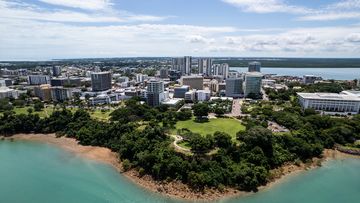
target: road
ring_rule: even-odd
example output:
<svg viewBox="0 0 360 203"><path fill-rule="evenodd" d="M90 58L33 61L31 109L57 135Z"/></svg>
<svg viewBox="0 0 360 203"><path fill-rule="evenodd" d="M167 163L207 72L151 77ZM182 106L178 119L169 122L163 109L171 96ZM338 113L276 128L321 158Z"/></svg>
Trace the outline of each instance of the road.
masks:
<svg viewBox="0 0 360 203"><path fill-rule="evenodd" d="M190 152L192 151L188 149L180 146L177 144L182 141L183 141L183 137L182 137L178 135L169 135L174 138L174 140L173 144L176 150L177 149L179 151L186 152Z"/></svg>
<svg viewBox="0 0 360 203"><path fill-rule="evenodd" d="M228 114L228 116L237 117L241 115L241 104L242 100L240 99L234 99L233 102L232 106L232 110L230 114Z"/></svg>

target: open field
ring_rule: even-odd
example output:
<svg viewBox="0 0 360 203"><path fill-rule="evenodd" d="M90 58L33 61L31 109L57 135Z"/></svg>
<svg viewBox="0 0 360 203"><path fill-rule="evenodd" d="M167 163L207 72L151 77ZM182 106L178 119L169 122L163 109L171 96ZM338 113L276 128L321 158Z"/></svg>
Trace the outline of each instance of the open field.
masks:
<svg viewBox="0 0 360 203"><path fill-rule="evenodd" d="M232 136L233 140L237 139L236 138L236 133L240 131L244 131L245 130L245 126L241 124L241 122L235 119L229 118L216 118L212 119L209 119L209 122L199 123L192 119L193 120L181 121L177 122L176 127L177 128L172 132L176 134L176 129L178 129L186 128L195 133L198 133L202 135L212 134L216 132L217 131L225 132Z"/></svg>
<svg viewBox="0 0 360 203"><path fill-rule="evenodd" d="M110 115L112 111L113 110L102 111L98 109L94 110L88 110L89 113L92 118L97 119L103 121L107 121L110 119ZM49 106L38 112L37 111L33 111L33 114L37 114L42 118L49 117L47 116L51 115L54 110L55 109L51 106ZM16 107L12 110L17 114L28 114L28 109L33 107ZM70 111L74 113L77 109L73 108L69 108ZM2 114L1 112L0 115Z"/></svg>
<svg viewBox="0 0 360 203"><path fill-rule="evenodd" d="M33 111L33 114L37 114L42 118L47 117L49 114L50 116L53 111L53 107L47 107L42 110L40 111ZM33 107L24 107L18 108L20 107L15 107L13 111L17 114L28 114L28 109Z"/></svg>

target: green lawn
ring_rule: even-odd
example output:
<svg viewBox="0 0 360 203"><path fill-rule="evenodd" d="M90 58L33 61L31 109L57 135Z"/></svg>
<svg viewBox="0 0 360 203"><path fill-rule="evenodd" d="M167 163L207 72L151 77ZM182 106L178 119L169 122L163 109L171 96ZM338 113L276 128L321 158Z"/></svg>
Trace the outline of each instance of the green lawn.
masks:
<svg viewBox="0 0 360 203"><path fill-rule="evenodd" d="M232 136L233 139L235 140L237 132L245 130L245 126L241 124L241 122L235 119L229 118L214 118L216 119L211 119L207 122L201 123L196 122L193 120L181 121L177 122L176 127L176 129L179 129L186 128L195 133L198 133L202 135L211 134L212 134L217 131L225 132ZM176 133L176 130L173 130L173 133Z"/></svg>
<svg viewBox="0 0 360 203"><path fill-rule="evenodd" d="M53 107L46 107L48 108L44 108L42 111L38 111L40 112L33 111L34 114L38 114L41 118L47 117L49 114L50 116L53 111ZM15 107L14 110L15 113L18 114L28 114L28 109L31 108L34 110L32 107L26 107L18 108L20 107Z"/></svg>
<svg viewBox="0 0 360 203"><path fill-rule="evenodd" d="M95 110L93 111L89 111L89 113L92 118L104 121L108 121L110 119L110 115L112 111L109 110L109 111L102 112L101 110ZM33 114L37 114L42 118L49 117L47 116L51 115L54 110L52 106L51 106L43 109L43 110L38 112L34 111L33 110ZM13 111L17 114L28 114L28 109L33 107L26 107L18 108L20 107L15 107ZM74 108L68 109L74 114L77 109ZM1 112L0 114L2 114Z"/></svg>
<svg viewBox="0 0 360 203"><path fill-rule="evenodd" d="M104 111L104 112L100 110L94 110L96 111L91 111L89 112L92 118L104 121L108 121L110 119L110 115L112 112L112 110Z"/></svg>

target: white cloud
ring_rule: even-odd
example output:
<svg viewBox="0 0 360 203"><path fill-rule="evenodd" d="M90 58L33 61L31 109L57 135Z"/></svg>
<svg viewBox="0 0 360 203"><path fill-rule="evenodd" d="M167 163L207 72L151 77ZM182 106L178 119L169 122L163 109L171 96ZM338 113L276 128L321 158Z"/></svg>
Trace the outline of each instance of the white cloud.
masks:
<svg viewBox="0 0 360 203"><path fill-rule="evenodd" d="M342 0L342 1L331 4L326 8L330 9L353 9L360 8L360 0Z"/></svg>
<svg viewBox="0 0 360 203"><path fill-rule="evenodd" d="M295 19L302 21L327 21L349 19L360 19L360 0L344 0L334 3L326 5L320 8L310 8L302 6L288 4L285 0L221 0L224 2L237 7L241 9L246 12L261 13L288 13L297 15L301 15Z"/></svg>
<svg viewBox="0 0 360 203"><path fill-rule="evenodd" d="M349 35L346 37L346 40L350 42L360 43L360 33L353 33Z"/></svg>
<svg viewBox="0 0 360 203"><path fill-rule="evenodd" d="M356 27L334 27L312 28L305 28L291 29L287 31L273 34L255 34L236 36L227 36L223 38L223 43L221 44L213 45L208 47L208 52L223 53L251 53L250 56L255 56L259 55L266 56L297 56L295 57L304 56L322 56L320 57L334 56L338 57L345 56L356 56L360 54L358 44L360 41L360 26ZM354 33L349 35L348 33Z"/></svg>
<svg viewBox="0 0 360 203"><path fill-rule="evenodd" d="M205 39L217 38L225 33L233 33L237 29L230 27L209 27L185 25L161 24L118 25L102 26L81 26L59 23L12 19L0 19L0 54L0 60L21 59L42 59L65 58L90 57L142 56L157 55L181 55L198 48L200 51L205 44L198 43L194 44L183 40L192 35L201 36Z"/></svg>
<svg viewBox="0 0 360 203"><path fill-rule="evenodd" d="M186 36L186 41L192 43L207 44L213 43L214 41L214 39L210 39L202 36L200 35L188 35L190 36Z"/></svg>
<svg viewBox="0 0 360 203"><path fill-rule="evenodd" d="M102 10L110 7L114 4L109 0L38 0L40 1L49 4L62 6L67 7L78 8L88 10Z"/></svg>
<svg viewBox="0 0 360 203"><path fill-rule="evenodd" d="M303 16L298 18L298 20L307 21L328 21L337 20L356 19L360 19L360 0L344 0L342 1L330 4L320 9L315 12Z"/></svg>
<svg viewBox="0 0 360 203"><path fill-rule="evenodd" d="M104 22L113 23L132 22L136 21L145 22L149 22L160 21L164 20L169 17L163 16L155 16L138 14L134 14L129 12L123 11L114 11L110 10L105 12L106 11L96 12L98 11L90 12L83 12L70 10L58 9L53 9L51 10L42 8L34 5L16 1L14 2L0 0L0 18L10 18L14 19L35 20L43 21L62 22L90 23L97 23Z"/></svg>
<svg viewBox="0 0 360 203"><path fill-rule="evenodd" d="M263 13L289 13L300 14L312 12L310 11L312 10L305 7L293 5L290 5L281 0L221 0L229 4L240 8L244 11L248 12Z"/></svg>
<svg viewBox="0 0 360 203"><path fill-rule="evenodd" d="M314 14L303 16L298 18L298 20L305 21L327 21L334 20L353 19L360 19L360 12L337 12L331 11L333 12L322 12Z"/></svg>

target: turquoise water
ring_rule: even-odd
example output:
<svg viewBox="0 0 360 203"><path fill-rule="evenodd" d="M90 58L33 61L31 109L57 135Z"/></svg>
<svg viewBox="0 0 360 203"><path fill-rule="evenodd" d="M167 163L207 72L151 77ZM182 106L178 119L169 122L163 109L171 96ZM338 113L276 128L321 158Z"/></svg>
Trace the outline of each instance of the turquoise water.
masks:
<svg viewBox="0 0 360 203"><path fill-rule="evenodd" d="M130 182L116 171L112 167L89 160L81 158L50 145L30 142L20 142L0 141L0 203L11 203L50 203L67 202L65 203L118 202L124 203L131 202L141 203L154 202L179 202L142 189ZM224 200L220 202L233 203L296 203L300 202L315 203L335 203L360 202L360 159L331 160L321 168L290 177L271 188L246 197Z"/></svg>
<svg viewBox="0 0 360 203"><path fill-rule="evenodd" d="M280 76L296 76L301 77L305 75L313 75L317 76L322 77L325 79L346 80L360 79L360 68L272 68L262 67L261 72L267 74L276 74ZM248 67L231 67L230 70L235 70L239 72L247 72Z"/></svg>

